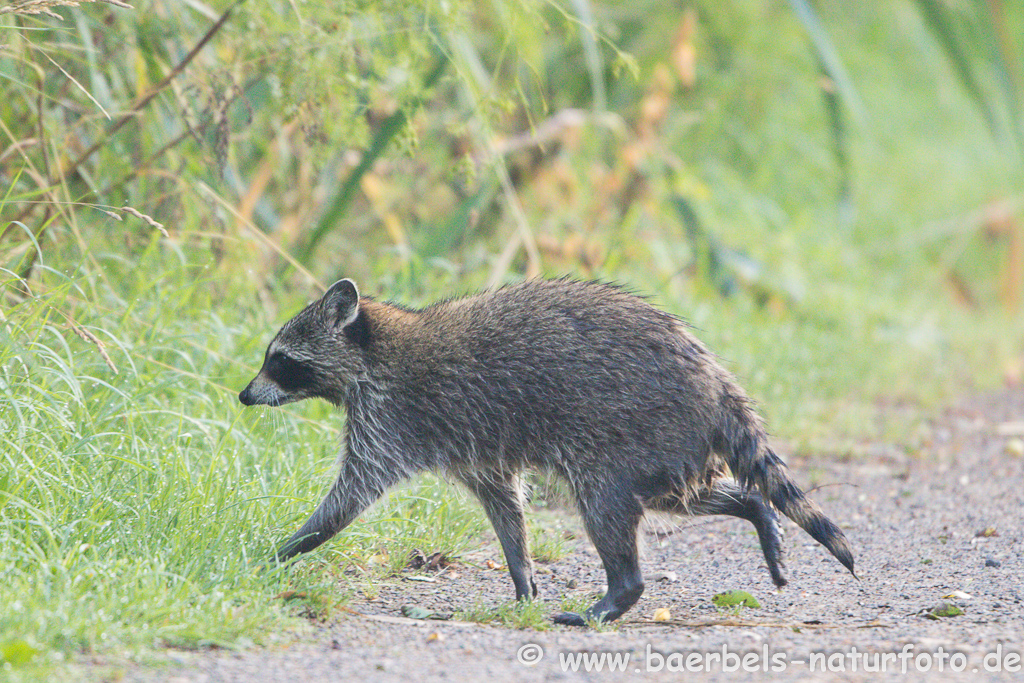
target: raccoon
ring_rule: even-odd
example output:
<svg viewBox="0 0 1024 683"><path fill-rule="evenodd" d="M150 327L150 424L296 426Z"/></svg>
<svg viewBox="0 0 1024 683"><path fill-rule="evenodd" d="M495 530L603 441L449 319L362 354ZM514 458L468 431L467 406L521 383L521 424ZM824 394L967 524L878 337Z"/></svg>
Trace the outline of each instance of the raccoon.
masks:
<svg viewBox="0 0 1024 683"><path fill-rule="evenodd" d="M854 557L844 534L792 481L783 462L768 445L764 425L743 391L682 320L613 285L572 280L533 280L415 310L360 296L353 280L343 278L281 328L267 349L261 370L239 396L241 404L277 406L315 396L345 408L347 419L338 479L307 521L276 552L278 562L312 550L338 533L393 485L421 471L434 471L461 482L479 499L499 539L518 600L528 600L538 595L526 539L522 474L528 468L552 471L565 479L607 574L608 592L583 614L565 612L554 617L555 623L573 625L617 619L637 602L644 589L638 558L637 529L646 509L690 515L728 515L746 519L755 526L771 578L780 587L787 583L776 509L797 523L853 573Z"/></svg>

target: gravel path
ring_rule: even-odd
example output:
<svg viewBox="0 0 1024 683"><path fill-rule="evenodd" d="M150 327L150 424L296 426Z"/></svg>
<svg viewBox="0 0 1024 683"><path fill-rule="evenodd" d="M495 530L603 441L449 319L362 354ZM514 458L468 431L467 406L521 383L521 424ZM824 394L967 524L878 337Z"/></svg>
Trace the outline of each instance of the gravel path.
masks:
<svg viewBox="0 0 1024 683"><path fill-rule="evenodd" d="M704 679L867 680L898 677L903 680L1024 680L1024 492L1024 458L1014 454L1013 439L1024 439L1024 395L1019 388L965 403L936 421L914 444L864 444L861 453L840 463L789 462L804 487L843 482L851 485L825 486L812 494L830 517L842 525L855 549L859 582L793 524L785 521L789 586L776 592L765 569L752 527L737 520L713 518L652 522L645 531L644 575L674 572L679 580L648 580L647 592L616 630L601 632L560 626L544 632L464 623L413 620L401 617L403 604L450 613L478 604L499 605L511 599L513 588L507 573L464 565L437 574L435 583L397 579L384 583L375 599L350 602L354 614L344 614L308 635L275 647L252 651L173 652L165 666L128 669L121 681L470 681L681 680L695 674ZM599 592L604 576L593 548L581 539L566 558L542 567L537 583L551 613L559 612L561 596ZM622 671L591 673L562 664L580 653L623 653L631 657ZM760 608L725 613L711 604L712 595L732 588L748 591L762 603ZM926 612L944 601L963 609L961 616L929 619ZM668 608L670 621L651 621L656 608ZM496 546L480 556L502 562Z"/></svg>

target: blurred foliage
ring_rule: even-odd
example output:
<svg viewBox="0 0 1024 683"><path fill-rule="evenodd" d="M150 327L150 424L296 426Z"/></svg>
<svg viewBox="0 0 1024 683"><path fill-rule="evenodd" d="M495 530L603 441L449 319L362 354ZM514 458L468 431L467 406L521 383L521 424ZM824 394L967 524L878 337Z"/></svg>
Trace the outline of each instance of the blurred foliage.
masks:
<svg viewBox="0 0 1024 683"><path fill-rule="evenodd" d="M960 233L947 258L948 276L960 304L975 307L979 306L978 297L959 272L972 266L964 257L970 247L980 239L1005 244L1005 253L999 276L999 295L1007 309L1012 312L1019 309L1024 281L1024 224L1020 218L1024 199L1024 83L1024 16L1019 5L1006 6L1000 1L958 4L929 0L916 0L922 16L948 58L953 71L981 113L995 141L1010 165L1010 180L1016 187L1015 196L998 197L959 221L947 222L945 229Z"/></svg>
<svg viewBox="0 0 1024 683"><path fill-rule="evenodd" d="M495 283L521 275L575 271L594 276L639 259L660 262L659 276L645 286L697 293L708 283L725 295L745 288L760 302L784 307L800 296L802 285L785 274L801 264L772 262L760 244L780 232L805 240L797 225L809 209L824 231L863 226L864 197L855 197L854 159L864 157L864 127L877 125L831 38L851 28L868 37L897 28L920 41L912 4L898 4L892 14L863 7L819 16L806 0L791 0L788 7L758 0L728 3L538 3L288 1L223 5L157 0L136 10L108 5L64 7L62 2L34 0L64 19L20 13L33 4L12 5L0 70L10 96L0 103L6 141L0 168L7 190L4 234L24 276L38 257L30 236L65 263L88 261L89 234L132 207L185 242L246 266L253 285L323 282L342 274L373 280L384 291L420 296L446 280ZM1019 47L1013 44L1019 11L955 10L936 0L915 3L990 125L1018 134ZM957 300L977 302L974 285L950 270ZM997 117L982 88L1001 84L1005 106ZM121 231L130 246L149 229L133 220ZM886 81L891 85L913 75L908 71ZM970 60L990 57L987 69Z"/></svg>
<svg viewBox="0 0 1024 683"><path fill-rule="evenodd" d="M1010 154L1016 154L1024 161L1024 73L1024 18L1017 7L1011 5L1009 12L1002 2L945 3L938 0L916 0L924 19L949 58L951 66L967 92L982 112L992 133Z"/></svg>

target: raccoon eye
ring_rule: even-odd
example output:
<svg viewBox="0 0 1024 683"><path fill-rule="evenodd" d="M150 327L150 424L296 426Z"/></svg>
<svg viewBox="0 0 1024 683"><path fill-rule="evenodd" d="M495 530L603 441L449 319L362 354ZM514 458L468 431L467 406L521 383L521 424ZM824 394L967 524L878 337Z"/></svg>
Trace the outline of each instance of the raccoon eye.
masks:
<svg viewBox="0 0 1024 683"><path fill-rule="evenodd" d="M293 392L300 389L309 389L314 385L316 376L315 369L310 365L292 358L280 352L275 352L267 359L266 372L282 389L288 392Z"/></svg>

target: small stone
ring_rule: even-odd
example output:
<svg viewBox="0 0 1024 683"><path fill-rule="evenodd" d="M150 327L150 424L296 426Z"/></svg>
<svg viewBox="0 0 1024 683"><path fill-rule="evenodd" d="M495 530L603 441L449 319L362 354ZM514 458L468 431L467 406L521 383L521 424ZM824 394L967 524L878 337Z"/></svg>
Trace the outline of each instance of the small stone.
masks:
<svg viewBox="0 0 1024 683"><path fill-rule="evenodd" d="M1019 458L1024 457L1024 440L1017 438L1011 438L1006 443L1004 447L1004 452L1008 455Z"/></svg>
<svg viewBox="0 0 1024 683"><path fill-rule="evenodd" d="M985 561L985 566L988 567L998 568L1002 565L1000 561L990 556L986 556Z"/></svg>
<svg viewBox="0 0 1024 683"><path fill-rule="evenodd" d="M566 583L566 587L569 589L574 589L578 587L578 580L575 578L569 578Z"/></svg>
<svg viewBox="0 0 1024 683"><path fill-rule="evenodd" d="M658 571L652 573L645 577L646 580L650 582L655 582L662 581L671 583L678 582L679 578L677 573L673 571Z"/></svg>

